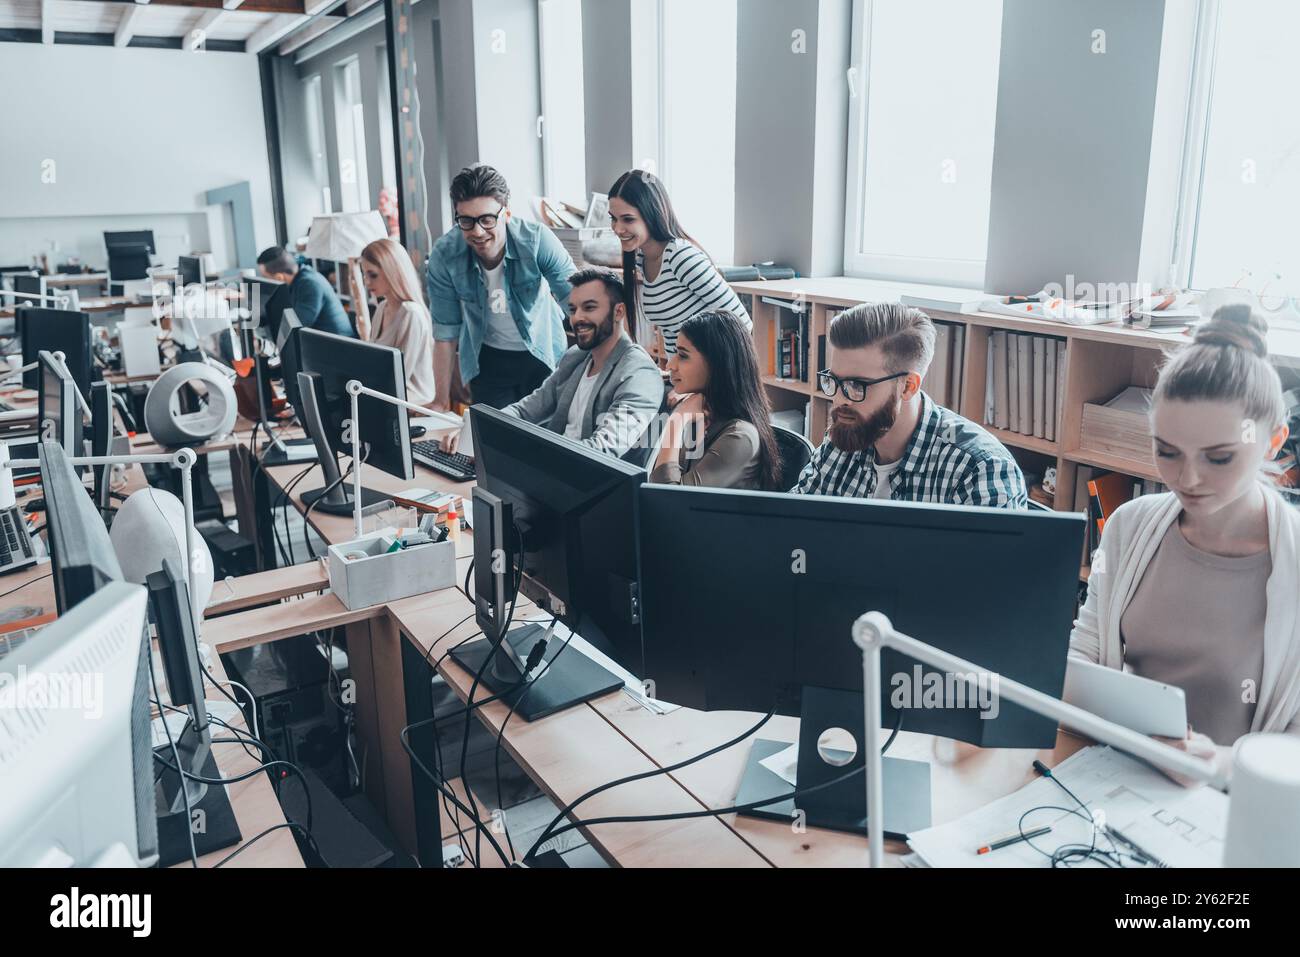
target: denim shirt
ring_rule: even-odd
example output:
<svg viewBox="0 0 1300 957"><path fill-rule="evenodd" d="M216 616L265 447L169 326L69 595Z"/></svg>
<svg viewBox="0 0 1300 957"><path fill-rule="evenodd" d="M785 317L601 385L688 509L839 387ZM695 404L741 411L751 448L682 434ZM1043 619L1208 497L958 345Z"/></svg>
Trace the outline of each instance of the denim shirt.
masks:
<svg viewBox="0 0 1300 957"><path fill-rule="evenodd" d="M570 292L569 279L576 270L573 261L556 236L544 226L512 217L506 224L507 232L504 272L510 311L528 352L553 371L568 347L564 326ZM484 340L489 319L486 283L482 266L459 228L455 226L433 246L425 270L435 341L458 341L462 381L468 385L479 375L479 353Z"/></svg>

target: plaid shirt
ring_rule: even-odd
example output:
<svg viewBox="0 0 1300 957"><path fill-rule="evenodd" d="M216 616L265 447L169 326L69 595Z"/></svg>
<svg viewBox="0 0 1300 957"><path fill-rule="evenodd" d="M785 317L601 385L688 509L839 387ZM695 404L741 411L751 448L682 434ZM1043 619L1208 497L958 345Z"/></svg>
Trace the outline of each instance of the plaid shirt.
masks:
<svg viewBox="0 0 1300 957"><path fill-rule="evenodd" d="M891 500L1023 509L1027 507L1027 493L1022 472L1008 450L985 430L957 414L934 403L929 396L921 392L922 408L919 424L891 480ZM792 494L871 498L876 490L875 449L854 453L845 453L834 446L828 435L802 473Z"/></svg>

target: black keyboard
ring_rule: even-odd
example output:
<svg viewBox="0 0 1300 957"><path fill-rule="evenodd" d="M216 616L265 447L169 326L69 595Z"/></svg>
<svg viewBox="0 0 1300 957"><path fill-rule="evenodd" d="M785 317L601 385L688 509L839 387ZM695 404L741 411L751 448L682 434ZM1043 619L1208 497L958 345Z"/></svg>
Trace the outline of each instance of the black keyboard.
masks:
<svg viewBox="0 0 1300 957"><path fill-rule="evenodd" d="M28 565L36 560L35 551L21 511L16 507L0 512L0 571L6 571Z"/></svg>
<svg viewBox="0 0 1300 957"><path fill-rule="evenodd" d="M415 462L435 472L460 482L476 481L477 475L474 460L468 456L444 452L437 441L412 442L412 455Z"/></svg>

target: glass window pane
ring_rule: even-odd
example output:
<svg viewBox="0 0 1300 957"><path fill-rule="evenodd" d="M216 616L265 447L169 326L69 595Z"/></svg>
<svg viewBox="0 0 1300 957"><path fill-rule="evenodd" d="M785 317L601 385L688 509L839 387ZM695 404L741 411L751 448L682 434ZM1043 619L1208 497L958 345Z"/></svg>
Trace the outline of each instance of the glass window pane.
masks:
<svg viewBox="0 0 1300 957"><path fill-rule="evenodd" d="M1002 0L874 0L870 4L866 99L865 160L859 194L862 198L858 256L933 261L931 280L944 281L951 262L982 264L986 257L1002 22Z"/></svg>
<svg viewBox="0 0 1300 957"><path fill-rule="evenodd" d="M1294 99L1300 88L1300 59L1296 53L1295 37L1300 36L1300 5L1292 0L1235 0L1220 5L1220 22L1191 286L1200 289L1239 285L1266 294L1300 294L1300 244L1296 238L1295 211L1300 208L1300 111Z"/></svg>

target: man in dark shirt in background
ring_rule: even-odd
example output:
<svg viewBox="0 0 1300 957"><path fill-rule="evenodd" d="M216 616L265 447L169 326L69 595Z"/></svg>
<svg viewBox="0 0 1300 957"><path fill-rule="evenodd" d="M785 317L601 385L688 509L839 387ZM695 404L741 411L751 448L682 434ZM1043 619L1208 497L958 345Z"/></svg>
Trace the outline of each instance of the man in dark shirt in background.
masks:
<svg viewBox="0 0 1300 957"><path fill-rule="evenodd" d="M271 247L258 256L258 268L263 277L289 285L290 307L304 327L356 339L356 334L344 308L334 289L324 277L309 265L300 265L292 253L281 247Z"/></svg>

